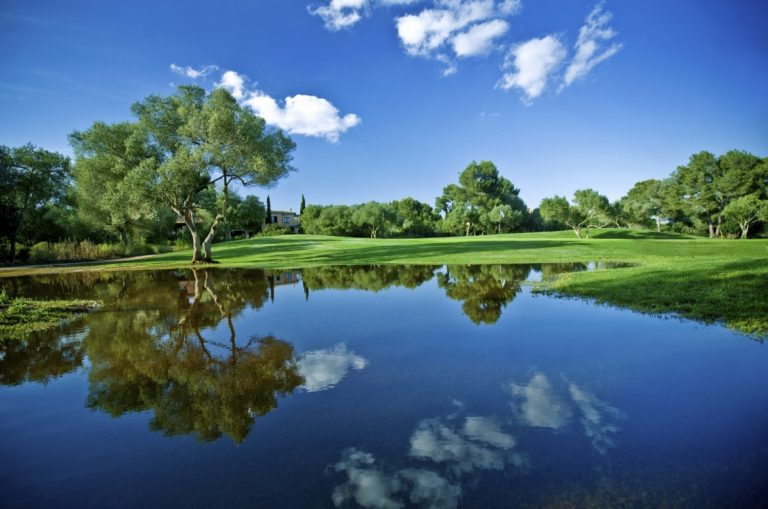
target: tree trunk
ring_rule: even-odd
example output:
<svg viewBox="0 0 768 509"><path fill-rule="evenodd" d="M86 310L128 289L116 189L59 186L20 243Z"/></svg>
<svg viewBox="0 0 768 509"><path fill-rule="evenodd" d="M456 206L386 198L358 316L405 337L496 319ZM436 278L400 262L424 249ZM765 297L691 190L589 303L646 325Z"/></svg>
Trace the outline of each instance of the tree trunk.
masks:
<svg viewBox="0 0 768 509"><path fill-rule="evenodd" d="M10 259L10 263L15 263L16 251L16 232L15 232L11 234L10 239L10 250L9 255Z"/></svg>
<svg viewBox="0 0 768 509"><path fill-rule="evenodd" d="M708 222L709 234L709 238L715 238L715 236L714 225L710 222L709 224Z"/></svg>
<svg viewBox="0 0 768 509"><path fill-rule="evenodd" d="M204 240L202 245L204 250L204 261L208 263L212 263L213 261L212 254L211 250L212 250L211 246L216 232L216 228L224 217L224 216L220 214L216 216L216 217L210 229L208 234Z"/></svg>
<svg viewBox="0 0 768 509"><path fill-rule="evenodd" d="M574 232L578 239L581 239L580 229L581 228L577 226L573 226L572 228Z"/></svg>
<svg viewBox="0 0 768 509"><path fill-rule="evenodd" d="M228 220L228 181L226 177L223 180L223 185L224 203L222 212L225 232L225 240L228 241L232 240L231 231Z"/></svg>
<svg viewBox="0 0 768 509"><path fill-rule="evenodd" d="M191 234L193 246L193 254L191 262L194 264L202 261L200 240L194 218L194 212L191 210L186 210L182 216L187 227Z"/></svg>
<svg viewBox="0 0 768 509"><path fill-rule="evenodd" d="M469 236L469 234L471 223L467 222L466 229L466 235L464 236Z"/></svg>
<svg viewBox="0 0 768 509"><path fill-rule="evenodd" d="M118 231L121 241L124 247L128 247L128 237L127 233L124 228L119 228Z"/></svg>
<svg viewBox="0 0 768 509"><path fill-rule="evenodd" d="M660 220L659 216L656 216L656 231L659 232L660 232Z"/></svg>
<svg viewBox="0 0 768 509"><path fill-rule="evenodd" d="M741 239L745 239L748 237L749 223L750 222L745 222L747 223L740 224L741 230Z"/></svg>
<svg viewBox="0 0 768 509"><path fill-rule="evenodd" d="M722 220L721 216L718 216L718 219L716 228L715 233L715 237L719 237L718 238L722 237L721 227L722 221Z"/></svg>

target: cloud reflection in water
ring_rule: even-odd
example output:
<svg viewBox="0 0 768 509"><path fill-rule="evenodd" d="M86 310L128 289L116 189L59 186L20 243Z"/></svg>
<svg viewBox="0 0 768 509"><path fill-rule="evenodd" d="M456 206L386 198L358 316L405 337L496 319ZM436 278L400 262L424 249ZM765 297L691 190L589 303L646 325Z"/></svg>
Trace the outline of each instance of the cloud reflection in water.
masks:
<svg viewBox="0 0 768 509"><path fill-rule="evenodd" d="M298 359L298 370L305 380L303 388L309 392L316 392L332 388L342 380L351 369L359 371L365 368L368 363L366 359L348 350L344 344L340 343L332 348L305 352Z"/></svg>

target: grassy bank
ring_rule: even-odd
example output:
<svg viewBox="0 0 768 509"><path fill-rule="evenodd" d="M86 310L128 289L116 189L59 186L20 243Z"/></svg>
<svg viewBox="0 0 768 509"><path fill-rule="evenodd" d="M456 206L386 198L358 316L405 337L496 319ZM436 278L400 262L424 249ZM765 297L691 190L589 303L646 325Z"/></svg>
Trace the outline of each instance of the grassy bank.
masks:
<svg viewBox="0 0 768 509"><path fill-rule="evenodd" d="M569 274L545 283L537 289L590 298L651 313L677 313L686 317L708 321L720 321L740 331L768 336L768 240L717 240L630 230L606 230L597 232L589 241L576 239L571 232L554 232L476 237L420 239L362 239L301 235L267 237L214 245L214 255L223 267L297 268L338 264L471 264L542 263L605 261L633 263L636 267ZM75 270L113 270L179 267L187 264L190 254L187 250L134 260L88 266L66 267L24 268L0 271L0 276Z"/></svg>
<svg viewBox="0 0 768 509"><path fill-rule="evenodd" d="M99 304L93 301L71 300L56 300L44 301L21 298L10 298L0 293L0 339L15 339L25 337L34 332L42 331L56 327L65 322L98 308Z"/></svg>

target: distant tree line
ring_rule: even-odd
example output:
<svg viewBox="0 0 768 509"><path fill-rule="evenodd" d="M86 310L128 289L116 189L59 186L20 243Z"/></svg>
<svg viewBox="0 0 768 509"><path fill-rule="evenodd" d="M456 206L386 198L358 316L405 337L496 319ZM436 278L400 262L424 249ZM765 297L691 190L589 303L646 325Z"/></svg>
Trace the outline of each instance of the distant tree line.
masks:
<svg viewBox="0 0 768 509"><path fill-rule="evenodd" d="M471 162L459 175L459 181L445 187L441 196L437 198L435 207L410 197L386 203L372 201L356 205L307 205L301 217L302 230L306 233L317 234L367 237L425 237L443 235L469 235L531 231L542 229L541 221L537 214L531 213L519 195L520 190L499 173L495 165L491 161Z"/></svg>
<svg viewBox="0 0 768 509"><path fill-rule="evenodd" d="M557 196L542 200L539 210L542 218L552 224L560 224L572 229L579 238L584 231L588 237L590 228L612 226L640 226L681 233L706 235L711 238L736 237L745 238L763 229L768 221L768 158L761 158L747 152L732 150L720 156L704 151L692 155L687 165L680 166L665 180L646 180L636 183L621 200L613 203L592 189L578 190L570 202L564 197Z"/></svg>
<svg viewBox="0 0 768 509"><path fill-rule="evenodd" d="M241 197L234 188L268 187L295 169L290 165L295 144L282 130L267 127L265 121L237 103L230 93L220 88L209 92L197 86L180 86L173 96L150 96L132 105L133 121L116 123L95 122L88 128L69 135L75 160L30 144L15 148L0 146L0 260L11 261L29 256L39 244L68 240L67 247L84 241L110 244L114 249L96 251L132 254L138 245L179 243L193 246L192 262L212 261L212 242L257 233L271 218L269 196L265 205L256 196ZM641 227L715 237L748 237L762 234L768 221L768 159L734 149L720 156L705 151L692 155L687 165L679 166L667 179L638 181L622 199L613 202L592 188L576 190L571 200L561 196L547 197L532 211L519 196L520 192L490 161L472 162L458 175L458 181L445 186L433 205L408 197L385 203L372 201L351 206L308 204L301 195L301 229L304 233L378 238L476 235L547 230L572 229L578 238L588 238L592 228ZM285 232L281 225L267 225L268 234Z"/></svg>

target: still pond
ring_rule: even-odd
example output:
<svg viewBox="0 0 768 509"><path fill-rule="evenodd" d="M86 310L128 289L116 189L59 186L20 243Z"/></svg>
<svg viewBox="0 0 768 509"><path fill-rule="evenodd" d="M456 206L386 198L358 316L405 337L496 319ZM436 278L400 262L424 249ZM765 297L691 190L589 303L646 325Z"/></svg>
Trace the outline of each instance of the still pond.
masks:
<svg viewBox="0 0 768 509"><path fill-rule="evenodd" d="M14 296L100 299L102 309L49 333L0 341L0 505L7 508L96 507L432 508L583 507L766 507L768 496L768 345L716 325L649 316L585 301L534 295L528 282L561 272L594 268L581 265L506 266L410 266L332 267L279 272L229 269L91 273L0 279L0 288Z"/></svg>

